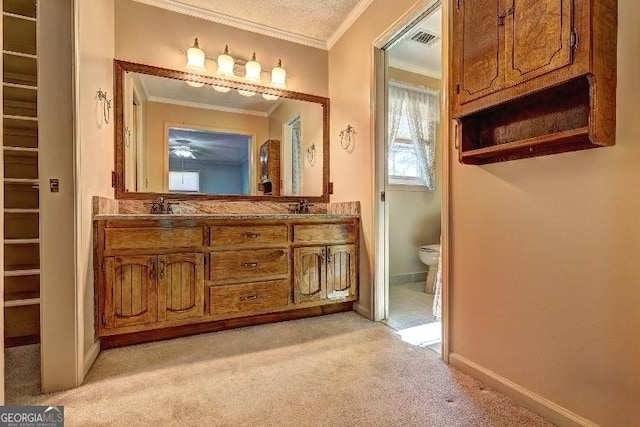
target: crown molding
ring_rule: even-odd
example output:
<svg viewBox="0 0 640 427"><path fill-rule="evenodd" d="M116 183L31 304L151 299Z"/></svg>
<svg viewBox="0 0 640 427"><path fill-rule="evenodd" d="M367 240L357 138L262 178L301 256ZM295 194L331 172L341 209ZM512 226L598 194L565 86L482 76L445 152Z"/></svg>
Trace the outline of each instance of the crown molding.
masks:
<svg viewBox="0 0 640 427"><path fill-rule="evenodd" d="M350 12L345 19L332 35L327 39L325 49L330 50L335 44L354 23L369 6L374 0L360 0L356 6Z"/></svg>
<svg viewBox="0 0 640 427"><path fill-rule="evenodd" d="M442 79L442 75L441 71L436 70L426 67L420 66L403 61L395 59L389 58L389 67L400 69L404 71L410 72L437 79Z"/></svg>
<svg viewBox="0 0 640 427"><path fill-rule="evenodd" d="M134 0L136 2L165 9L171 11L225 25L244 30L291 42L324 50L327 50L327 44L325 41L293 33L277 29L238 18L233 17L201 8L184 4L175 0ZM369 3L373 0L364 0L360 1Z"/></svg>
<svg viewBox="0 0 640 427"><path fill-rule="evenodd" d="M154 102L166 104L169 104L186 107L196 108L212 110L230 113L240 114L263 117L268 117L268 113L252 110L240 109L220 106L195 102L178 100L160 97L152 96L148 98L148 102Z"/></svg>

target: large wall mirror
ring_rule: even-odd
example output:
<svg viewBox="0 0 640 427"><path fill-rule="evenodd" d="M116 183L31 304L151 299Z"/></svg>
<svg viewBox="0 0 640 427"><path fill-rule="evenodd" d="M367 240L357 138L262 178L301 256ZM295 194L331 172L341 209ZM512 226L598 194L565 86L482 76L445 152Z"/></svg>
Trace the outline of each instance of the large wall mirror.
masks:
<svg viewBox="0 0 640 427"><path fill-rule="evenodd" d="M328 142L329 102L327 98L240 82L115 60L116 107L116 198L156 198L160 196L173 199L203 198L208 199L258 199L328 201L329 173Z"/></svg>

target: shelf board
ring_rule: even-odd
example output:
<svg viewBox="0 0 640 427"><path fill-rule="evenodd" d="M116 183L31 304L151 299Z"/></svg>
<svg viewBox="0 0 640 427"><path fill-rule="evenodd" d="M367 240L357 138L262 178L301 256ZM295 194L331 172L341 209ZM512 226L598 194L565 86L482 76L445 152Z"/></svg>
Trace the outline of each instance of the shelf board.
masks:
<svg viewBox="0 0 640 427"><path fill-rule="evenodd" d="M21 184L39 184L39 179L32 179L12 178L4 178L4 182L6 183Z"/></svg>
<svg viewBox="0 0 640 427"><path fill-rule="evenodd" d="M22 89L38 91L38 87L36 86L19 84L15 83L3 82L3 87L10 88Z"/></svg>
<svg viewBox="0 0 640 427"><path fill-rule="evenodd" d="M35 244L39 244L39 238L35 238L31 239L5 239L4 241L5 245L24 245Z"/></svg>
<svg viewBox="0 0 640 427"><path fill-rule="evenodd" d="M5 294L5 298L4 307L15 307L32 305L36 305L40 303L40 296L39 291L25 291L23 292L19 292L9 293Z"/></svg>
<svg viewBox="0 0 640 427"><path fill-rule="evenodd" d="M24 121L33 121L37 122L38 121L38 117L25 116L7 115L3 115L3 119L21 120Z"/></svg>
<svg viewBox="0 0 640 427"><path fill-rule="evenodd" d="M4 272L4 276L7 277L27 276L38 275L40 274L40 269L36 268L32 269L12 270L5 270Z"/></svg>
<svg viewBox="0 0 640 427"><path fill-rule="evenodd" d="M37 59L37 54L32 54L14 51L3 49L3 54L11 55L16 56L24 57L26 58Z"/></svg>
<svg viewBox="0 0 640 427"><path fill-rule="evenodd" d="M523 140L500 144L473 150L466 151L462 153L462 159L485 158L495 156L505 153L522 149L538 147L546 145L555 144L581 137L589 135L589 127L583 127L575 129L544 135Z"/></svg>
<svg viewBox="0 0 640 427"><path fill-rule="evenodd" d="M2 15L5 16L24 20L33 22L37 22L37 18L30 17L23 15L13 13L9 12L2 12Z"/></svg>
<svg viewBox="0 0 640 427"><path fill-rule="evenodd" d="M4 213L7 214L37 214L41 211L38 209L30 209L10 208L6 208L8 209L4 209Z"/></svg>
<svg viewBox="0 0 640 427"><path fill-rule="evenodd" d="M30 152L37 153L39 149L38 148L28 147L8 146L3 146L3 150L7 151L11 151Z"/></svg>

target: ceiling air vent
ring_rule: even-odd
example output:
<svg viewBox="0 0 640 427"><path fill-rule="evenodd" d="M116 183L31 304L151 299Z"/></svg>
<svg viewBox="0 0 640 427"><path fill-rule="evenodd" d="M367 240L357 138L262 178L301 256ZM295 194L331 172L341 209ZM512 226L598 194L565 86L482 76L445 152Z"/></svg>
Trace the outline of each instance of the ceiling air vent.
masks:
<svg viewBox="0 0 640 427"><path fill-rule="evenodd" d="M410 40L426 45L430 45L436 42L439 38L438 36L422 30L418 30L417 32L410 37Z"/></svg>

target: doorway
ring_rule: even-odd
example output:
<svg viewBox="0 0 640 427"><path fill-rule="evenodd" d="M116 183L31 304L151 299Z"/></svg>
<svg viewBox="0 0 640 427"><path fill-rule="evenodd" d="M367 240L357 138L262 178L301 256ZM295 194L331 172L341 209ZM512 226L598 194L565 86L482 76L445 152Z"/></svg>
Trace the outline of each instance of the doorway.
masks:
<svg viewBox="0 0 640 427"><path fill-rule="evenodd" d="M403 23L377 44L374 50L376 73L376 182L380 197L377 206L377 249L376 320L381 320L397 331L404 340L412 344L428 348L442 354L443 323L442 302L443 285L441 239L443 224L444 173L446 165L443 111L444 78L443 73L442 9L440 1L428 1L409 14Z"/></svg>

